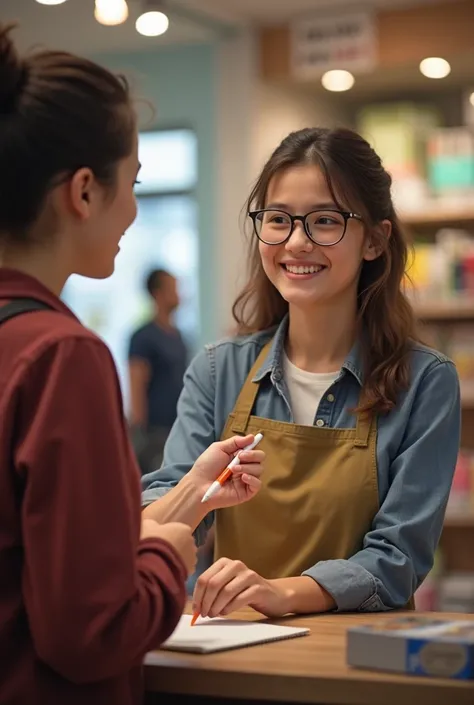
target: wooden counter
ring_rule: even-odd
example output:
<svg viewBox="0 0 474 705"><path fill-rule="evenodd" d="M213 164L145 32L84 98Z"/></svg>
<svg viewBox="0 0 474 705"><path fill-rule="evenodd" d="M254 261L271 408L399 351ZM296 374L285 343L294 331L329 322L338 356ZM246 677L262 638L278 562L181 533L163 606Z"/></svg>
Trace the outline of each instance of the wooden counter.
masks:
<svg viewBox="0 0 474 705"><path fill-rule="evenodd" d="M219 703L223 705L285 703L308 703L346 705L474 705L474 682L426 678L358 670L347 667L345 657L346 629L351 626L384 618L376 614L352 614L348 615L322 615L279 620L279 624L310 627L311 632L309 636L238 650L205 655L195 655L174 652L156 651L148 656L145 668L145 683L147 694L147 705L157 703L179 705L198 703L208 705ZM243 610L232 617L247 619L259 619L253 610ZM462 615L437 614L445 618L458 618ZM474 615L461 616L474 621Z"/></svg>

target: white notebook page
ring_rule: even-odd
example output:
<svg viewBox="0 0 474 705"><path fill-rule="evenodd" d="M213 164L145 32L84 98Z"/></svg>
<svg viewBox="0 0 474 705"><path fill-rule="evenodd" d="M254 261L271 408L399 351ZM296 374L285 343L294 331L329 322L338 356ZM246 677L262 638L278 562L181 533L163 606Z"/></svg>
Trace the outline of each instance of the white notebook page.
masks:
<svg viewBox="0 0 474 705"><path fill-rule="evenodd" d="M307 635L310 629L273 625L259 622L250 622L220 618L211 619L201 618L191 627L191 615L183 615L174 633L161 647L162 649L200 653L208 653L239 648L275 641ZM146 662L150 663L152 661L147 657Z"/></svg>

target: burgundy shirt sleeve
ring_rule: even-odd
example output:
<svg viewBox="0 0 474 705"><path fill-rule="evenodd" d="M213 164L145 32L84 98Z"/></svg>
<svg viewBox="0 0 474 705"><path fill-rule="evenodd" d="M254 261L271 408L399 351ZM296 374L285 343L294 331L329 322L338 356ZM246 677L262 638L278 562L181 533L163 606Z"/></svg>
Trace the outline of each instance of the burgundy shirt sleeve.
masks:
<svg viewBox="0 0 474 705"><path fill-rule="evenodd" d="M140 496L139 479L122 412L120 389L110 353L99 340L77 336L49 345L27 369L20 390L18 428L25 429L15 447L15 466L25 484L22 517L25 557L23 587L25 603L32 636L39 657L52 668L68 679L79 682L92 682L121 674L141 661L146 652L166 639L177 624L185 602L185 567L171 545L156 538L139 542L140 520Z"/></svg>

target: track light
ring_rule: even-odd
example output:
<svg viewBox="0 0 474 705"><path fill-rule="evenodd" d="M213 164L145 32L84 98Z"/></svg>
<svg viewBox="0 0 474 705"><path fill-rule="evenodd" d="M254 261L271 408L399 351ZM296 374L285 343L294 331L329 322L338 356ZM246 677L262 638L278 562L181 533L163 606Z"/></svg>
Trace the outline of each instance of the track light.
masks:
<svg viewBox="0 0 474 705"><path fill-rule="evenodd" d="M336 69L327 71L322 77L321 81L324 88L327 90L334 92L341 92L346 91L352 88L355 82L354 76L348 70L342 70Z"/></svg>
<svg viewBox="0 0 474 705"><path fill-rule="evenodd" d="M143 11L136 21L136 31L144 36L150 37L162 35L168 30L169 24L169 20L167 15L163 10L163 3L159 0L146 0L143 3Z"/></svg>
<svg viewBox="0 0 474 705"><path fill-rule="evenodd" d="M444 58L438 57L428 57L421 61L419 68L421 73L425 76L432 79L442 79L449 75L451 68L449 63Z"/></svg>
<svg viewBox="0 0 474 705"><path fill-rule="evenodd" d="M108 26L113 26L121 24L127 20L129 12L126 0L95 0L95 10L94 14L97 21L102 24Z"/></svg>

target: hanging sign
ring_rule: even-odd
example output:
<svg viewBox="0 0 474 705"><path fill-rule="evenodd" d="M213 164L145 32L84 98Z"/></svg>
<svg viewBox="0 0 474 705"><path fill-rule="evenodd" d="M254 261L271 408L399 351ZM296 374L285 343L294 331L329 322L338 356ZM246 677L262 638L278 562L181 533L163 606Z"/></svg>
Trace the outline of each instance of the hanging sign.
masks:
<svg viewBox="0 0 474 705"><path fill-rule="evenodd" d="M318 78L325 72L332 69L345 69L355 73L371 72L376 66L376 34L375 19L372 11L355 11L341 12L330 14L315 14L298 18L292 22L290 31L291 61L292 74L295 78L305 80Z"/></svg>

